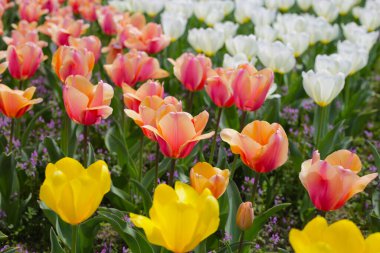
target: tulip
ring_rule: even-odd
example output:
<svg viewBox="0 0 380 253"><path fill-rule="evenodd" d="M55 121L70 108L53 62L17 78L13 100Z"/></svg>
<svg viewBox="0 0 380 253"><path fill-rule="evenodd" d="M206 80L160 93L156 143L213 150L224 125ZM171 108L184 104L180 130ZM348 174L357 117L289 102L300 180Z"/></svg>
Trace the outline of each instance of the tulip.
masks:
<svg viewBox="0 0 380 253"><path fill-rule="evenodd" d="M261 62L268 68L270 68L277 73L284 74L289 72L295 67L296 61L294 57L294 53L292 49L289 48L281 42L277 41L272 43L267 42L263 42L259 43L259 47L258 56Z"/></svg>
<svg viewBox="0 0 380 253"><path fill-rule="evenodd" d="M172 42L173 42L180 38L184 33L186 29L187 21L187 19L186 19L180 15L167 13L163 13L162 15L161 13L161 21L163 30L165 35L169 36Z"/></svg>
<svg viewBox="0 0 380 253"><path fill-rule="evenodd" d="M194 54L190 53L184 53L175 61L171 59L168 60L174 65L174 73L178 80L190 91L197 91L203 89L207 79L207 74L209 70L210 70L212 66L212 62L209 58L205 56L200 54L195 56Z"/></svg>
<svg viewBox="0 0 380 253"><path fill-rule="evenodd" d="M153 199L153 205L149 212L150 218L143 216L131 213L130 217L133 224L138 227L143 228L148 241L156 245L162 246L171 251L178 253L183 253L192 251L198 244L216 231L219 224L219 206L217 201L207 188L200 195L191 187L181 182L177 181L174 189L165 184L161 184L156 188Z"/></svg>
<svg viewBox="0 0 380 253"><path fill-rule="evenodd" d="M49 12L45 8L44 10L42 6L38 1L34 0L22 0L18 2L19 6L19 15L21 20L25 20L28 22L38 22L41 16Z"/></svg>
<svg viewBox="0 0 380 253"><path fill-rule="evenodd" d="M359 157L355 154L347 150L339 150L327 156L325 160L321 160L318 151L313 152L313 158L302 163L302 168L299 176L302 183L308 192L313 203L316 208L323 211L329 211L339 209L352 197L356 194L362 192L368 184L378 176L378 174L374 173L361 177L356 174L360 171L362 166Z"/></svg>
<svg viewBox="0 0 380 253"><path fill-rule="evenodd" d="M241 203L237 211L236 216L236 223L241 230L243 231L247 230L252 226L254 219L254 211L252 207L252 202L243 202L245 203Z"/></svg>
<svg viewBox="0 0 380 253"><path fill-rule="evenodd" d="M223 60L223 67L226 68L230 68L235 69L244 64L249 64L253 66L256 64L257 60L257 58L256 57L252 57L250 61L248 59L246 55L241 53L239 53L234 56L230 56L229 54L225 54Z"/></svg>
<svg viewBox="0 0 380 253"><path fill-rule="evenodd" d="M147 82L143 84L136 90L135 90L129 86L125 85L122 86L124 95L123 94L124 99L124 103L127 108L137 112L139 111L139 107L141 103L146 97L151 96L157 96L163 98L164 94L164 88L162 84L156 81L150 80L147 81Z"/></svg>
<svg viewBox="0 0 380 253"><path fill-rule="evenodd" d="M98 10L99 4L96 0L87 0L82 3L81 4L78 9L79 13L83 19L84 19L90 22L94 22L97 20L97 16L96 12L97 8Z"/></svg>
<svg viewBox="0 0 380 253"><path fill-rule="evenodd" d="M173 2L171 1L167 1L165 4L165 12L173 14L180 15L188 19L193 15L193 8L194 4L193 1L181 0Z"/></svg>
<svg viewBox="0 0 380 253"><path fill-rule="evenodd" d="M232 153L239 154L244 164L253 170L260 173L267 173L272 171L283 165L288 160L288 147L289 145L287 136L282 126L276 123L270 124L265 121L260 121L256 120L244 127L241 134L233 129L223 129L221 132L221 138L230 145Z"/></svg>
<svg viewBox="0 0 380 253"><path fill-rule="evenodd" d="M167 77L169 74L164 70L160 68L158 60L154 58L150 57L144 52L140 52L135 50L132 50L124 55L118 54L112 64L104 65L105 70L112 80L117 86L121 87L124 83L130 86L134 86L136 83L149 80L150 79L158 79Z"/></svg>
<svg viewBox="0 0 380 253"><path fill-rule="evenodd" d="M330 24L327 22L321 22L321 28L320 26L321 32L319 38L322 43L326 45L338 38L340 32L339 25L335 24L334 25Z"/></svg>
<svg viewBox="0 0 380 253"><path fill-rule="evenodd" d="M7 45L12 45L17 46L22 44L26 44L27 42L31 42L37 45L42 48L48 45L45 41L39 41L39 39L37 27L38 24L35 22L30 23L24 20L21 20L18 25L13 26L14 29L11 32L11 37L2 36L4 41Z"/></svg>
<svg viewBox="0 0 380 253"><path fill-rule="evenodd" d="M239 27L239 25L230 21L225 21L227 22L220 23L216 23L214 26L215 29L219 31L223 32L224 36L224 40L226 41L226 40L230 39L235 36Z"/></svg>
<svg viewBox="0 0 380 253"><path fill-rule="evenodd" d="M154 23L149 23L140 30L132 26L129 26L126 31L126 38L127 38L124 42L125 46L130 49L135 49L140 51L144 51L149 54L154 54L160 52L170 44L170 38L162 33L161 25Z"/></svg>
<svg viewBox="0 0 380 253"><path fill-rule="evenodd" d="M101 55L101 42L99 38L95 36L87 36L85 37L78 38L70 37L69 40L69 45L78 49L86 49L89 51L93 53L95 60L96 63Z"/></svg>
<svg viewBox="0 0 380 253"><path fill-rule="evenodd" d="M291 33L295 33L297 34L307 32L308 27L307 26L308 24L306 16L297 15L288 13L290 14L279 14L276 19L276 21L273 25L273 28L281 35L289 34ZM280 36L282 40L282 38L284 36Z"/></svg>
<svg viewBox="0 0 380 253"><path fill-rule="evenodd" d="M297 5L304 11L308 11L310 8L312 4L312 0L297 0Z"/></svg>
<svg viewBox="0 0 380 253"><path fill-rule="evenodd" d="M291 229L289 236L290 243L296 253L317 252L332 253L375 253L380 252L380 233L375 233L370 235L365 239L357 226L352 222L348 220L340 220L330 225L329 226L325 218L318 216L309 222L302 231L297 229Z"/></svg>
<svg viewBox="0 0 380 253"><path fill-rule="evenodd" d="M295 0L265 0L265 5L270 9L278 9L284 12L288 11L288 9L289 9L295 4Z"/></svg>
<svg viewBox="0 0 380 253"><path fill-rule="evenodd" d="M85 24L83 20L75 20L69 16L67 17L53 17L51 22L46 22L44 26L40 27L40 31L45 34L49 35L54 43L58 46L69 45L69 37L79 37L86 32L90 24Z"/></svg>
<svg viewBox="0 0 380 253"><path fill-rule="evenodd" d="M100 123L101 119L105 119L112 114L113 109L109 106L114 93L112 87L108 84L101 81L96 85L91 84L89 80L84 77L79 75L69 76L66 80L63 89L63 99L67 114L75 123L86 125L91 125Z"/></svg>
<svg viewBox="0 0 380 253"><path fill-rule="evenodd" d="M337 7L340 15L347 15L353 7L359 3L359 1L357 0L335 0L334 3Z"/></svg>
<svg viewBox="0 0 380 253"><path fill-rule="evenodd" d="M209 138L213 136L214 132L201 135L207 123L209 115L207 111L202 111L199 115L192 117L189 113L183 112L171 112L162 117L157 119L157 127L147 126L142 126L154 134L160 147L161 152L166 156L172 158L183 158L189 155L193 148L200 140Z"/></svg>
<svg viewBox="0 0 380 253"><path fill-rule="evenodd" d="M216 106L221 107L229 107L233 105L234 101L232 86L233 76L234 72L233 69L228 69L218 68L214 71L210 71L207 80L207 85L204 87L207 93Z"/></svg>
<svg viewBox="0 0 380 253"><path fill-rule="evenodd" d="M247 64L239 66L234 72L234 74L232 77L232 85L234 100L235 105L242 111L256 111L261 107L265 100L269 90L273 82L274 78L273 70L266 69L258 71L253 67Z"/></svg>
<svg viewBox="0 0 380 253"><path fill-rule="evenodd" d="M202 22L204 22L209 26L213 26L217 23L221 22L223 20L224 16L224 11L222 8L218 8L214 5L218 2L214 1L205 2L207 1L202 1L200 2L195 2L194 5L194 14L196 18Z"/></svg>
<svg viewBox="0 0 380 253"><path fill-rule="evenodd" d="M243 24L249 22L250 19L254 11L258 8L264 5L263 0L235 0L235 10L234 15L235 19L238 23Z"/></svg>
<svg viewBox="0 0 380 253"><path fill-rule="evenodd" d="M361 24L365 27L366 27L367 31L371 32L374 31L380 27L380 17L378 7L376 8L365 8L359 15L359 20Z"/></svg>
<svg viewBox="0 0 380 253"><path fill-rule="evenodd" d="M41 48L35 44L31 42L27 42L27 43L16 46L11 45L8 47L7 54L8 69L10 73L13 78L21 80L25 80L30 78L34 75L38 68L41 62L45 60L43 53Z"/></svg>
<svg viewBox="0 0 380 253"><path fill-rule="evenodd" d="M20 90L13 90L4 84L0 84L0 112L6 116L13 119L21 117L26 112L31 109L34 104L42 103L42 98L32 99L33 96L36 89L37 88L33 86L28 88L24 91Z"/></svg>
<svg viewBox="0 0 380 253"><path fill-rule="evenodd" d="M81 75L89 79L91 76L94 65L95 58L93 53L84 48L78 49L73 47L65 46L60 46L53 56L52 62L52 66L56 74L61 81L64 82L68 76L73 75Z"/></svg>
<svg viewBox="0 0 380 253"><path fill-rule="evenodd" d="M152 127L157 128L157 121L164 116L170 112L182 112L182 103L177 100L176 98L169 96L164 99L158 96L154 95L152 96L146 96L141 102L139 106L135 112L135 110L127 109L124 110L127 116L133 119L136 124L141 127L144 134L146 136L153 141L157 141L155 134L151 131L143 127L148 125Z"/></svg>
<svg viewBox="0 0 380 253"><path fill-rule="evenodd" d="M278 33L278 31L271 26L269 25L263 25L265 26L260 26L255 28L255 34L259 41L260 40L268 42L273 42L277 39Z"/></svg>
<svg viewBox="0 0 380 253"><path fill-rule="evenodd" d="M338 75L339 72L343 73L346 77L348 75L351 67L351 62L345 58L338 54L332 54L330 55L317 55L315 63L315 71L318 73L327 72L331 74L332 75Z"/></svg>
<svg viewBox="0 0 380 253"><path fill-rule="evenodd" d="M252 13L251 20L254 25L259 27L262 26L271 25L275 19L276 17L276 11L271 9L267 9L263 7L259 7L254 11Z"/></svg>
<svg viewBox="0 0 380 253"><path fill-rule="evenodd" d="M339 14L339 10L334 1L326 0L313 0L313 4L312 4L314 12L319 16L323 17L325 19L329 22L331 23L332 22L337 18Z"/></svg>
<svg viewBox="0 0 380 253"><path fill-rule="evenodd" d="M115 59L116 59L117 55L122 54L123 52L123 45L115 39L111 39L111 40L107 47L103 47L101 50L102 53L107 53L106 60L106 64L112 64Z"/></svg>
<svg viewBox="0 0 380 253"><path fill-rule="evenodd" d="M105 194L110 191L111 183L111 179L107 164L103 161L98 161L92 164L86 169L76 160L71 158L66 157L61 159L54 164L50 163L47 165L45 173L46 177L41 187L39 198L64 221L72 225L76 225L86 220L93 215L96 210L99 206Z"/></svg>
<svg viewBox="0 0 380 253"><path fill-rule="evenodd" d="M379 32L367 32L366 28L362 26L357 25L354 21L345 25L342 25L343 31L343 33L346 39L364 48L368 51L370 51L375 44L379 36Z"/></svg>
<svg viewBox="0 0 380 253"><path fill-rule="evenodd" d="M191 185L200 195L207 187L216 199L223 195L226 190L227 186L228 186L230 173L228 169L220 170L219 168L213 167L207 162L200 162L195 164L190 171L190 179Z"/></svg>
<svg viewBox="0 0 380 253"><path fill-rule="evenodd" d="M303 86L307 95L311 97L319 106L324 107L330 104L339 94L343 90L344 86L345 75L340 72L337 74L331 74L328 72L315 72L311 70L310 71L302 73L303 81Z"/></svg>
<svg viewBox="0 0 380 253"><path fill-rule="evenodd" d="M205 28L201 28L197 29L195 28L190 30L188 34L188 41L191 46L199 53L203 53L207 55L208 56L212 56L214 55L223 47L224 43L224 39L220 39L224 37L224 33L222 31L210 28L204 29Z"/></svg>
<svg viewBox="0 0 380 253"><path fill-rule="evenodd" d="M246 55L248 59L250 59L255 56L258 50L257 41L255 36L253 35L239 35L235 37L227 40L226 42L226 46L227 50L230 54L235 55L239 53L242 53Z"/></svg>
<svg viewBox="0 0 380 253"><path fill-rule="evenodd" d="M103 7L98 9L96 12L98 18L98 22L104 34L111 36L117 34L119 27L119 26L116 21L116 16L117 18L116 12L114 9L109 6L105 6Z"/></svg>
<svg viewBox="0 0 380 253"><path fill-rule="evenodd" d="M364 48L352 42L345 40L347 41L339 42L338 45L338 54L340 55L351 63L351 67L348 75L352 75L364 68L367 64L369 59L369 51Z"/></svg>
<svg viewBox="0 0 380 253"><path fill-rule="evenodd" d="M292 32L294 33L289 33L282 36L283 41L292 48L294 56L297 57L301 56L308 48L309 46L309 34L305 32L300 33L296 33Z"/></svg>

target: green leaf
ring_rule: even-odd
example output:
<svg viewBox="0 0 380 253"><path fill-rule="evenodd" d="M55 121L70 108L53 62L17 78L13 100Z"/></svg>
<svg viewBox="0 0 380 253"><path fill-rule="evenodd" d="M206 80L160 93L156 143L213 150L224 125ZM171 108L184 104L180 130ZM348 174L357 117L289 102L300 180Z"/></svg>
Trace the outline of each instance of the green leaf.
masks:
<svg viewBox="0 0 380 253"><path fill-rule="evenodd" d="M4 240L8 238L8 236L4 234L4 233L0 231L0 240Z"/></svg>
<svg viewBox="0 0 380 253"><path fill-rule="evenodd" d="M8 144L7 140L4 135L1 135L0 138L0 153L1 153L5 152L6 148L6 147Z"/></svg>
<svg viewBox="0 0 380 253"><path fill-rule="evenodd" d="M269 218L276 214L278 212L286 208L292 204L288 203L284 203L275 206L267 210L263 213L260 215L255 217L253 224L251 228L245 232L245 237L244 235L245 240L251 241L254 240L254 239L265 224Z"/></svg>
<svg viewBox="0 0 380 253"><path fill-rule="evenodd" d="M128 200L130 199L129 195L126 192L121 189L118 188L113 185L112 185L109 194L108 192L106 196L109 200L110 198L111 203L117 207L125 211L129 211L132 212L137 210L137 206Z"/></svg>
<svg viewBox="0 0 380 253"><path fill-rule="evenodd" d="M15 253L20 252L18 250L20 249L17 247L10 247L12 248L8 248L4 251L1 252L4 253Z"/></svg>
<svg viewBox="0 0 380 253"><path fill-rule="evenodd" d="M49 252L54 253L65 253L64 249L61 246L58 239L57 235L55 233L53 228L51 228L50 231L50 235L51 251Z"/></svg>
<svg viewBox="0 0 380 253"><path fill-rule="evenodd" d="M238 250L240 242L237 242L230 244L223 247L218 250L217 253L221 253L230 252L237 250ZM247 241L244 241L242 245L243 247L248 246L254 246L255 244L255 243Z"/></svg>
<svg viewBox="0 0 380 253"><path fill-rule="evenodd" d="M92 144L89 142L88 141L88 146L87 163L86 167L90 166L92 164L96 161L95 154Z"/></svg>
<svg viewBox="0 0 380 253"><path fill-rule="evenodd" d="M333 144L337 143L338 138L340 134L344 133L344 129L345 129L344 125L344 121L341 121L340 123L336 125L333 129L329 131L325 137L323 139L320 146L319 151L321 155L321 157L325 157L329 154L335 149L335 145Z"/></svg>
<svg viewBox="0 0 380 253"><path fill-rule="evenodd" d="M150 209L152 205L152 199L150 194L147 190L141 183L134 179L130 179L132 180L130 181L136 185L138 190L140 191L143 201L145 213L148 214Z"/></svg>
<svg viewBox="0 0 380 253"><path fill-rule="evenodd" d="M232 236L232 242L236 242L240 240L239 239L241 232L239 228L237 227L236 222L236 213L239 206L242 202L242 200L238 188L233 180L231 180L228 186L227 191L229 207L228 210L228 217L226 223L225 230L228 234Z"/></svg>
<svg viewBox="0 0 380 253"><path fill-rule="evenodd" d="M150 188L153 183L155 175L154 169L150 170L145 174L145 175L142 180L142 185L144 185L147 189L151 189ZM165 172L169 170L171 159L165 159L159 164L158 169L158 176L160 177L165 174Z"/></svg>
<svg viewBox="0 0 380 253"><path fill-rule="evenodd" d="M1 204L4 200L9 200L12 193L15 178L17 177L16 170L16 162L12 154L6 155L8 154L2 153L0 156L0 192L2 200L2 202L0 202Z"/></svg>
<svg viewBox="0 0 380 253"><path fill-rule="evenodd" d="M55 140L54 140L50 137L46 137L44 141L44 144L47 149L50 160L50 162L54 163L64 157L64 155L58 145Z"/></svg>
<svg viewBox="0 0 380 253"><path fill-rule="evenodd" d="M369 141L366 142L369 144L369 147L371 151L375 161L375 164L379 171L380 173L380 155L378 151L373 143Z"/></svg>
<svg viewBox="0 0 380 253"><path fill-rule="evenodd" d="M23 132L21 139L21 145L23 146L25 145L30 134L30 132L33 128L36 121L42 114L50 108L49 106L45 106L45 107L36 113L35 113L33 117L29 122L27 126Z"/></svg>

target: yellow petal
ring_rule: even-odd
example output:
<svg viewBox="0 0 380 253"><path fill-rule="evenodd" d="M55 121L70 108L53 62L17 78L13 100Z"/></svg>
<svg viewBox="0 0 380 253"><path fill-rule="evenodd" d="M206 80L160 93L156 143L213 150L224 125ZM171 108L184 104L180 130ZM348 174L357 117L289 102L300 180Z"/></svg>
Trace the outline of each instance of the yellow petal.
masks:
<svg viewBox="0 0 380 253"><path fill-rule="evenodd" d="M311 243L310 239L307 235L306 233L297 229L291 229L290 233L289 234L289 240L291 245L296 253L302 253L306 251L307 247L309 247Z"/></svg>
<svg viewBox="0 0 380 253"><path fill-rule="evenodd" d="M328 225L326 219L320 216L318 216L309 222L305 227L303 231L310 241L318 241L322 240L324 232L328 227Z"/></svg>
<svg viewBox="0 0 380 253"><path fill-rule="evenodd" d="M167 243L164 240L162 236L162 232L158 229L150 219L144 216L138 215L131 213L130 212L130 217L131 221L135 226L143 229L146 235L149 242L156 245L167 247Z"/></svg>
<svg viewBox="0 0 380 253"><path fill-rule="evenodd" d="M90 165L87 170L88 175L94 179L95 180L94 184L95 184L100 188L101 192L103 195L107 193L110 189L111 185L111 179L107 164L104 161L100 160Z"/></svg>
<svg viewBox="0 0 380 253"><path fill-rule="evenodd" d="M379 253L380 251L380 233L375 233L371 235L365 240L365 245L366 249L364 253Z"/></svg>
<svg viewBox="0 0 380 253"><path fill-rule="evenodd" d="M68 178L68 179L72 179L79 176L80 174L84 172L84 167L76 160L72 158L66 157L65 157L56 162L55 165L57 168L58 169L64 173Z"/></svg>

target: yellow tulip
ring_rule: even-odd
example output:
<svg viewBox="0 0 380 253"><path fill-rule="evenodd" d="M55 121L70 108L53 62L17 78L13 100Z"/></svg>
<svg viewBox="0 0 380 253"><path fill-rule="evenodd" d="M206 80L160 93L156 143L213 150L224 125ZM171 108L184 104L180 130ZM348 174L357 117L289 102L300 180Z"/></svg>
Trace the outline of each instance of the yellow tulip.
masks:
<svg viewBox="0 0 380 253"><path fill-rule="evenodd" d="M65 157L54 164L49 163L46 168L45 174L46 178L40 189L40 199L51 209L59 215L61 219L70 224L75 225L84 221L90 217L96 210L100 204L105 194L110 190L111 184L111 179L107 164L103 161L98 161L92 164L86 170L77 160Z"/></svg>
<svg viewBox="0 0 380 253"><path fill-rule="evenodd" d="M130 215L131 220L135 226L143 228L148 240L153 244L161 246L176 253L182 253L191 251L203 240L212 234L217 230L219 223L219 206L217 201L207 188L200 194L189 185L177 181L175 185L175 189L165 184L160 184L155 191L153 201L153 205L149 212L150 218L132 213Z"/></svg>
<svg viewBox="0 0 380 253"><path fill-rule="evenodd" d="M293 248L296 253L380 253L380 233L374 233L365 239L357 226L352 222L348 220L341 220L332 224L329 226L324 218L320 217L316 217L306 225L302 231L295 229L290 230L289 239Z"/></svg>

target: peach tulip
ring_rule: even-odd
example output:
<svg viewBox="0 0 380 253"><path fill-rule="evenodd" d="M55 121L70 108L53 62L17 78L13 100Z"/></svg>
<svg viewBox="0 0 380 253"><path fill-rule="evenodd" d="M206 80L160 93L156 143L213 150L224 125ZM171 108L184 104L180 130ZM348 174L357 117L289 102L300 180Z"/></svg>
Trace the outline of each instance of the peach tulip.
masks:
<svg viewBox="0 0 380 253"><path fill-rule="evenodd" d="M138 112L141 101L143 101L145 97L157 95L156 96L163 98L164 94L164 88L162 84L156 81L150 80L147 81L147 82L143 84L136 90L127 85L123 85L122 87L124 95L123 94L124 99L124 103L127 108L135 111Z"/></svg>
<svg viewBox="0 0 380 253"><path fill-rule="evenodd" d="M20 0L22 1L18 1L19 9L19 15L21 20L25 20L28 22L38 22L41 16L49 12L48 11L48 10L43 8L43 7L38 1L34 0Z"/></svg>
<svg viewBox="0 0 380 253"><path fill-rule="evenodd" d="M109 35L109 36L116 35L118 31L120 26L117 22L117 18L121 16L116 13L116 11L113 7L109 6L102 6L104 7L100 8L96 11L98 22L104 34Z"/></svg>
<svg viewBox="0 0 380 253"><path fill-rule="evenodd" d="M161 69L158 60L154 58L150 57L144 52L136 51L137 50L132 50L124 55L118 54L112 64L108 64L104 66L105 70L112 80L117 86L121 87L124 83L130 86L134 86L136 83L149 80L150 79L158 79L167 77L169 74L165 70Z"/></svg>
<svg viewBox="0 0 380 253"><path fill-rule="evenodd" d="M156 123L156 127L145 125L142 127L154 133L160 147L161 152L166 156L172 158L183 158L189 155L196 144L201 140L210 138L214 135L214 131L201 135L207 123L209 116L208 111L204 111L194 117L188 113L184 112L171 112L157 119Z"/></svg>
<svg viewBox="0 0 380 253"><path fill-rule="evenodd" d="M362 166L359 157L355 154L347 150L339 150L327 156L325 160L321 160L318 151L314 151L312 159L303 162L301 171L299 175L301 182L308 192L311 199L315 207L320 210L327 211L335 210L340 208L352 197L356 194L362 192L368 184L379 175L376 173L369 174L361 177L356 174L360 172Z"/></svg>
<svg viewBox="0 0 380 253"><path fill-rule="evenodd" d="M182 103L180 102L174 97L169 96L164 99L155 95L153 96L148 96L144 98L139 107L137 111L126 109L124 110L127 116L133 119L136 124L141 128L145 136L146 136L153 141L157 141L155 134L151 131L143 127L147 125L152 127L157 128L157 121L164 116L170 112L182 112Z"/></svg>
<svg viewBox="0 0 380 253"><path fill-rule="evenodd" d="M274 79L274 75L273 71L269 69L264 69L258 72L255 68L248 64L243 64L236 69L233 77L232 86L234 97L236 107L243 111L256 111L261 107L265 100L269 90L272 84Z"/></svg>
<svg viewBox="0 0 380 253"><path fill-rule="evenodd" d="M107 47L103 47L101 50L102 53L106 53L106 64L112 64L113 62L116 58L118 54L122 54L123 52L123 45L119 43L116 39L111 39L111 40Z"/></svg>
<svg viewBox="0 0 380 253"><path fill-rule="evenodd" d="M239 154L244 164L245 164L250 168L260 173L265 173L270 172L283 165L288 160L288 147L289 145L287 136L284 130L280 124L276 123L271 124L265 121L261 121L255 120L243 128L242 133L240 133L232 129L223 129L221 132L221 138L230 145L232 153Z"/></svg>
<svg viewBox="0 0 380 253"><path fill-rule="evenodd" d="M234 101L232 86L231 87L233 73L234 73L233 69L228 69L218 68L213 71L209 72L206 84L205 89L207 93L216 106L221 107L229 107L233 105Z"/></svg>
<svg viewBox="0 0 380 253"><path fill-rule="evenodd" d="M95 36L91 35L92 36L88 36L79 38L70 37L69 40L69 45L78 49L85 48L94 54L95 60L95 62L97 62L101 54L101 42L99 38Z"/></svg>
<svg viewBox="0 0 380 253"><path fill-rule="evenodd" d="M79 75L69 76L66 80L63 90L63 94L64 104L68 115L75 123L86 125L91 125L100 123L101 119L105 119L112 114L113 109L109 106L114 93L113 88L108 84L101 81L96 85L91 84L89 80L84 77Z"/></svg>
<svg viewBox="0 0 380 253"><path fill-rule="evenodd" d="M40 47L44 47L47 46L47 42L43 41L40 41L39 38L37 27L38 24L36 22L32 22L30 23L24 20L21 20L18 25L12 25L13 29L14 28L11 32L11 37L3 36L3 38L4 42L8 45L12 45L16 46L30 42L34 43Z"/></svg>
<svg viewBox="0 0 380 253"><path fill-rule="evenodd" d="M23 80L30 78L34 75L38 68L41 62L45 60L42 50L39 46L31 42L27 42L27 43L16 46L12 45L8 46L7 55L8 69L12 77L16 79Z"/></svg>
<svg viewBox="0 0 380 253"><path fill-rule="evenodd" d="M229 180L230 173L228 169L222 170L216 167L212 167L209 163L205 162L200 162L195 164L190 171L190 180L192 187L199 193L203 193L204 189L208 188L216 199L223 195L227 188Z"/></svg>
<svg viewBox="0 0 380 253"><path fill-rule="evenodd" d="M131 14L129 12L125 12L124 14L123 12L123 16L119 21L118 19L118 24L122 27L126 27L127 25L131 25L141 30L146 26L146 20L144 14L138 12Z"/></svg>
<svg viewBox="0 0 380 253"><path fill-rule="evenodd" d="M52 62L52 66L55 72L61 81L64 82L68 76L73 75L81 75L90 78L93 70L95 58L93 53L84 48L78 49L73 47L65 46L60 46L53 56Z"/></svg>
<svg viewBox="0 0 380 253"><path fill-rule="evenodd" d="M177 78L185 87L187 89L191 91L197 91L203 89L207 79L207 73L211 70L212 64L211 59L201 54L195 55L191 53L184 53L175 61L171 59L168 60L174 65L174 73Z"/></svg>
<svg viewBox="0 0 380 253"><path fill-rule="evenodd" d="M254 211L252 206L252 202L245 202L241 203L237 211L236 216L236 223L239 228L243 231L245 231L249 229L253 224L254 220Z"/></svg>
<svg viewBox="0 0 380 253"><path fill-rule="evenodd" d="M154 54L160 52L170 44L170 38L162 33L162 29L161 25L154 23L148 23L148 24L141 29L141 30L131 25L127 26L126 35L126 39L124 42L125 46L130 49L135 49L146 52L150 54Z"/></svg>
<svg viewBox="0 0 380 253"><path fill-rule="evenodd" d="M33 105L42 102L42 98L32 99L33 96L36 89L37 88L33 86L28 88L24 91L20 90L13 90L4 84L0 84L0 112L6 116L10 118L18 118L25 114L27 111L31 109Z"/></svg>

